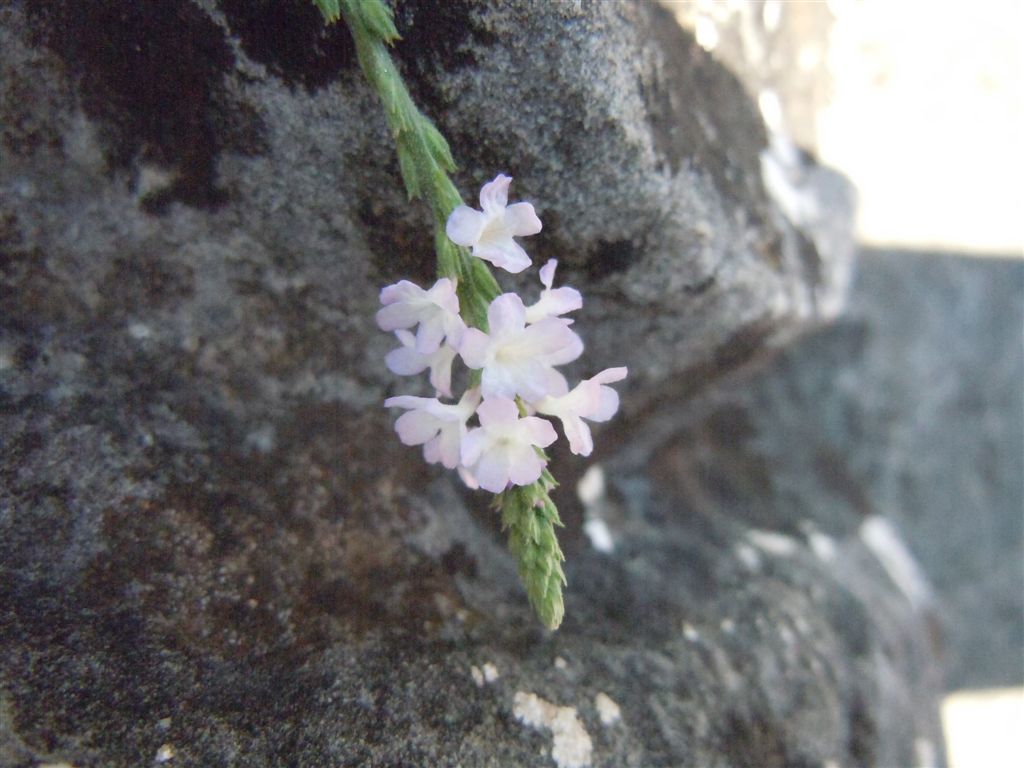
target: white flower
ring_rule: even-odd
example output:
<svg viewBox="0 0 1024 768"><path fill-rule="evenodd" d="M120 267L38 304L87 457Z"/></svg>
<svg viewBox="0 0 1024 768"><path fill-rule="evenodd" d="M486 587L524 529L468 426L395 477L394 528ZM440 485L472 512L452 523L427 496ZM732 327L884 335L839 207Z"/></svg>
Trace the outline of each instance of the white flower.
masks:
<svg viewBox="0 0 1024 768"><path fill-rule="evenodd" d="M386 367L392 372L399 375L415 375L429 368L430 372L429 379L432 386L443 395L451 398L451 374L452 364L457 353L455 349L446 344L437 347L435 351L425 355L416 349L416 338L408 330L397 330L396 335L403 346L388 353L385 358Z"/></svg>
<svg viewBox="0 0 1024 768"><path fill-rule="evenodd" d="M461 445L467 433L466 422L473 414L480 402L479 390L475 388L466 392L457 404L443 404L435 398L403 396L389 398L385 402L385 407L398 407L408 409L396 422L395 429L402 443L410 446L424 444L423 454L428 463L441 463L448 469L456 468L460 462Z"/></svg>
<svg viewBox="0 0 1024 768"><path fill-rule="evenodd" d="M458 245L472 248L472 254L512 273L518 273L530 266L531 260L525 251L514 241L513 237L532 235L541 231L542 225L532 205L524 202L507 205L508 188L512 178L499 174L495 179L482 187L480 194L481 212L461 204L449 216L446 227L447 236Z"/></svg>
<svg viewBox="0 0 1024 768"><path fill-rule="evenodd" d="M583 350L583 342L568 326L568 321L557 318L547 318L527 327L525 308L519 296L509 292L496 298L488 308L489 334L470 327L463 334L459 352L468 368L483 369L481 385L484 397L514 398L517 394L530 403L548 394L548 384L554 366L570 362L579 357Z"/></svg>
<svg viewBox="0 0 1024 768"><path fill-rule="evenodd" d="M472 490L477 490L480 488L479 484L473 476L472 473L461 464L457 468L457 472L460 478L466 486L468 488Z"/></svg>
<svg viewBox="0 0 1024 768"><path fill-rule="evenodd" d="M437 350L445 336L451 345L457 346L465 325L459 316L459 304L454 284L449 278L441 278L429 290L425 290L411 282L404 280L383 288L380 294L380 301L385 306L376 313L376 320L381 330L392 331L411 328L419 323L415 346L420 353L429 354Z"/></svg>
<svg viewBox="0 0 1024 768"><path fill-rule="evenodd" d="M540 279L545 288L541 293L539 300L534 304L526 308L526 323L532 324L549 317L555 317L582 308L582 297L579 291L568 286L552 289L557 260L551 258L540 271Z"/></svg>
<svg viewBox="0 0 1024 768"><path fill-rule="evenodd" d="M599 422L608 421L619 408L618 393L606 384L624 380L628 372L626 367L608 368L593 377L580 383L572 391L568 391L564 379L552 377L552 388L556 389L556 393L545 397L534 404L538 413L556 417L561 421L564 433L574 454L589 456L593 449L593 442L590 429L583 419Z"/></svg>
<svg viewBox="0 0 1024 768"><path fill-rule="evenodd" d="M520 418L517 404L509 398L496 398L483 401L477 411L481 426L469 431L462 441L461 460L480 487L493 493L500 493L511 483L515 485L528 485L540 478L546 462L537 454L535 446L546 447L557 439L554 428L546 420L535 417Z"/></svg>

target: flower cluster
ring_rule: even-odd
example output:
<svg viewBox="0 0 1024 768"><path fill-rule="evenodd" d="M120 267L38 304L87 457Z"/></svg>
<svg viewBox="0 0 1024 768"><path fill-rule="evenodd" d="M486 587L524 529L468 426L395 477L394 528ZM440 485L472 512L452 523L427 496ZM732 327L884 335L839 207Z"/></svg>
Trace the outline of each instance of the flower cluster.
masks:
<svg viewBox="0 0 1024 768"><path fill-rule="evenodd" d="M618 394L608 385L626 378L627 368L609 368L571 388L556 367L577 360L585 346L564 315L582 307L581 293L570 287L553 287L557 262L553 258L539 271L542 288L538 300L528 307L516 293L500 294L489 303L486 330L467 326L460 315L455 282L443 277L427 290L405 280L382 289L376 323L385 331L394 331L401 345L387 355L386 364L397 375L415 375L429 369L429 379L437 394L434 398L400 396L387 399L384 406L405 409L394 425L401 441L409 446L422 445L425 460L457 471L468 485L501 494L510 485L527 486L540 479L547 461L542 450L557 440L557 432L544 415L558 420L572 452L586 457L594 448L588 421L600 422L610 419L618 409ZM450 214L445 231L450 239L495 266L517 274L531 265L531 259L514 238L538 233L542 226L530 202L508 204L509 176L499 175L480 190L480 211L461 205ZM478 385L466 390L457 402L444 402L440 398L452 399L452 367L456 357L477 374Z"/></svg>

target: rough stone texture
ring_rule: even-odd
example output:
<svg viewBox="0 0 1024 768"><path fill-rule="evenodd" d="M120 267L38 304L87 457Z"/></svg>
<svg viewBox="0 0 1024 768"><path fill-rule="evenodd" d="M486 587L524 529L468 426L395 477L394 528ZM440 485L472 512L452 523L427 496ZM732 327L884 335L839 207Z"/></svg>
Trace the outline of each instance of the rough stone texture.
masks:
<svg viewBox="0 0 1024 768"><path fill-rule="evenodd" d="M498 170L510 171L546 221L534 260L557 254L589 300L578 326L589 344L586 366L630 365L623 419L600 437L610 491L585 509L572 493L581 465L556 454L570 583L564 629L547 635L532 618L487 501L432 471L394 439L380 401L398 388L380 361L393 342L372 327L377 287L398 277L430 278L426 213L405 203L379 107L355 70L344 30L323 31L309 3L19 2L0 8L0 141L0 243L2 251L0 554L0 764L140 765L173 751L173 765L550 766L551 735L515 720L512 701L519 690L575 710L592 740L594 766L908 764L936 749L936 670L924 613L897 590L844 507L808 505L803 515L835 538L827 563L800 542L749 533L751 527L792 533L778 516L751 517L762 494L782 493L764 475L708 472L715 503L684 469L688 455L734 454L732 421L696 433L692 396L766 347L837 309L850 252L842 210L790 227L760 181L764 131L742 88L649 3L401 3L399 55L419 100L452 138L466 191ZM614 554L593 551L582 528L600 513L617 538ZM842 194L835 182L805 164L790 191L805 196L824 178L828 195ZM594 700L601 691L621 708L621 722L603 727ZM478 687L471 670L490 662L501 676Z"/></svg>
<svg viewBox="0 0 1024 768"><path fill-rule="evenodd" d="M752 524L802 536L824 553L832 546L824 539L855 533L890 555L902 546L911 558L896 553L888 566L907 599L926 615L944 655L947 689L1020 685L1022 681L1024 546L1024 330L1024 262L945 254L870 251L862 254L847 316L833 326L803 338L757 377L718 387L702 401L681 403L675 416L668 406L641 428L685 445L687 471L698 488L709 485L727 499L740 499ZM626 465L638 467L665 449L634 448ZM723 435L733 455L710 449L700 430L708 430L713 445ZM894 523L891 531L873 522L883 518ZM695 414L711 413L694 427Z"/></svg>
<svg viewBox="0 0 1024 768"><path fill-rule="evenodd" d="M858 428L848 435L836 434L835 445L843 445L854 483L861 483L873 509L894 519L933 585L942 620L949 688L999 687L1024 684L1024 590L1024 340L1024 263L1018 260L898 253L867 254L853 302L854 316L862 318L869 339L859 356L857 334L838 332L829 338L846 335L851 354L833 375L833 396L806 397L803 405L821 417L841 413Z"/></svg>
<svg viewBox="0 0 1024 768"><path fill-rule="evenodd" d="M825 3L789 3L772 0L764 2L717 2L713 0L659 0L684 28L693 32L698 43L735 73L755 100L765 100L762 110L771 130L781 131L809 153L819 155L819 121L828 104L837 97L832 59L837 18L842 13L836 6Z"/></svg>

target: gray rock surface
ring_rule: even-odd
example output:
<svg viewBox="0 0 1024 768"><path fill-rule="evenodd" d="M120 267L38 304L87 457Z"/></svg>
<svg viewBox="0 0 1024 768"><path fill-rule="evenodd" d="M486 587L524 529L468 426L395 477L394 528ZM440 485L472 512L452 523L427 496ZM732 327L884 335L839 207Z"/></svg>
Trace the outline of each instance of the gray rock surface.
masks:
<svg viewBox="0 0 1024 768"><path fill-rule="evenodd" d="M846 317L800 340L755 377L741 376L736 383L722 383L704 399L664 407L653 421L638 427L685 445L685 471L701 497L709 491L721 506L740 506L751 524L806 539L820 554L832 551L832 539L858 535L878 556L909 602L927 619L946 668L946 689L1016 686L1024 681L1021 655L1024 650L1024 560L1024 286L1024 263L1018 260L928 253L867 251L861 255ZM665 449L643 446L626 452L625 466L640 468Z"/></svg>
<svg viewBox="0 0 1024 768"><path fill-rule="evenodd" d="M344 29L324 31L306 2L18 3L0 8L2 335L0 342L0 765L138 765L169 757L173 765L548 766L590 742L593 766L905 764L940 749L934 710L936 670L925 617L895 585L862 536L834 537L831 559L752 529L776 530L778 519L748 519L766 485L751 484L729 504L705 505L679 463L679 452L722 450L686 403L763 350L837 309L850 254L842 211L798 231L786 221L760 181L764 131L743 89L653 5L607 3L399 4L400 59L420 102L452 139L467 193L500 169L512 173L546 222L533 256L563 258L565 278L589 298L578 325L588 344L587 367L631 366L621 421L600 436L609 489L581 504L572 491L583 467L557 454L570 584L566 625L551 636L532 619L487 501L428 468L394 439L380 401L399 387L381 363L392 342L373 327L377 288L400 277L429 280L431 258L426 212L404 200L385 126L355 67ZM524 724L530 693L567 708L549 731ZM596 551L588 542L599 517L613 531L614 552ZM595 698L602 692L620 706L621 720L604 725ZM847 511L808 503L807 520L845 520Z"/></svg>
<svg viewBox="0 0 1024 768"><path fill-rule="evenodd" d="M858 356L856 334L836 332L853 342L849 358L834 374L833 396L806 397L804 405L822 419L841 412L852 430L845 435L833 426L834 446L843 446L854 483L861 484L873 510L893 518L933 586L941 620L949 689L1024 685L1024 513L1024 263L1016 260L896 252L866 254L852 309L870 339Z"/></svg>

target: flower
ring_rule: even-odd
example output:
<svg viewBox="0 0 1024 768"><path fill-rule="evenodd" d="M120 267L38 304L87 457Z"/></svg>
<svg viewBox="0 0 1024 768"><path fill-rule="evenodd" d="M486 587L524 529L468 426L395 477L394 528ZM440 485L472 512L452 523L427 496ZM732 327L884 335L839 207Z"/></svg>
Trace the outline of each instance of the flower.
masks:
<svg viewBox="0 0 1024 768"><path fill-rule="evenodd" d="M552 388L560 388L562 393L545 396L533 405L538 413L556 417L561 421L564 433L569 442L571 451L578 455L589 456L593 449L593 442L590 428L582 419L598 422L608 421L620 407L618 393L606 384L623 380L628 374L627 367L608 368L588 380L584 380L571 391L567 391L567 385L560 375L557 380L553 378Z"/></svg>
<svg viewBox="0 0 1024 768"><path fill-rule="evenodd" d="M471 472L461 464L455 469L466 487L472 490L478 490L480 486Z"/></svg>
<svg viewBox="0 0 1024 768"><path fill-rule="evenodd" d="M558 318L546 318L532 325L526 326L526 310L520 297L513 293L506 293L496 298L488 308L489 334L469 327L462 336L458 352L470 369L483 369L481 384L484 397L513 398L518 395L530 402L548 395L548 384L554 366L570 362L579 357L583 349L583 342L569 327L568 321Z"/></svg>
<svg viewBox="0 0 1024 768"><path fill-rule="evenodd" d="M459 304L454 284L449 278L440 278L429 290L425 290L411 282L404 280L383 288L380 294L380 301L384 306L376 314L377 325L383 330L392 331L411 328L419 323L415 345L417 351L424 354L431 354L440 346L442 339L447 338L450 344L456 347L465 325L459 315Z"/></svg>
<svg viewBox="0 0 1024 768"><path fill-rule="evenodd" d="M398 407L408 409L396 422L395 429L402 443L411 446L423 444L424 459L429 463L441 463L448 469L455 469L459 463L462 443L467 433L466 423L473 414L480 402L479 389L473 388L464 393L458 404L445 404L436 399L410 396L400 396L389 398L383 403L387 407Z"/></svg>
<svg viewBox="0 0 1024 768"><path fill-rule="evenodd" d="M500 173L495 179L482 187L480 194L481 212L461 204L449 216L446 226L446 234L456 244L472 248L472 254L512 273L519 273L531 265L530 256L514 241L513 237L533 235L541 231L542 225L531 203L524 202L507 205L508 189L512 179Z"/></svg>
<svg viewBox="0 0 1024 768"><path fill-rule="evenodd" d="M521 486L531 484L540 478L545 464L535 447L546 447L558 438L550 422L537 417L520 418L517 404L511 399L500 397L484 400L477 410L481 426L470 430L461 443L461 460L479 486L493 493L501 493L510 483Z"/></svg>
<svg viewBox="0 0 1024 768"><path fill-rule="evenodd" d="M526 324L532 324L549 317L555 317L582 308L582 297L579 291L568 286L552 289L553 280L557 264L557 259L550 259L540 271L540 279L545 288L541 293L539 300L534 304L526 308Z"/></svg>
<svg viewBox="0 0 1024 768"><path fill-rule="evenodd" d="M446 344L440 346L434 351L428 354L420 353L416 347L416 338L408 330L397 330L396 335L403 346L388 353L385 358L386 365L391 372L400 375L414 375L430 368L429 380L432 386L442 395L451 397L451 375L452 364L457 353L455 349Z"/></svg>

